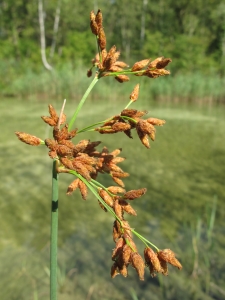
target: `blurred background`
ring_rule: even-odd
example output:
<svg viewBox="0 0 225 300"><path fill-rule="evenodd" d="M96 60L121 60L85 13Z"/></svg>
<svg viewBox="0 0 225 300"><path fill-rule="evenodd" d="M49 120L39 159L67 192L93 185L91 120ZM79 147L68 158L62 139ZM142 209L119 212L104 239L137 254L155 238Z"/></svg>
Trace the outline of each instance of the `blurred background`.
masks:
<svg viewBox="0 0 225 300"><path fill-rule="evenodd" d="M157 129L156 141L151 143L151 149L145 149L134 132L132 140L120 133L116 136L100 136L96 133L80 134L79 139L99 140L111 150L122 148L122 155L128 159L120 166L131 175L125 181L127 190L147 187L148 191L143 197L133 202L138 217L126 217L132 227L162 249L169 248L175 251L183 266L182 272L170 267L168 277L158 276L152 279L146 269L145 282L140 282L135 271L129 266L129 276L125 278L118 276L114 279L110 279L111 252L114 247L112 236L113 217L101 210L96 199L90 193L87 201L83 201L77 191L70 198L66 193L67 187L73 179L70 175L60 175L59 218L59 260L58 275L60 300L96 300L136 300L187 299L198 300L225 299L225 224L225 190L224 186L225 162L225 106L225 4L223 0L182 0L178 1L170 0L121 0L57 0L9 0L0 2L0 91L1 157L0 206L1 210L0 227L0 299L6 300L29 299L36 300L49 299L49 256L51 181L51 162L44 147L30 147L17 141L14 131L25 131L44 139L52 135L48 127L39 117L48 114L47 104L51 103L59 112L63 99L67 99L65 111L69 120L80 99L92 80L85 75L96 52L96 40L89 27L89 12L100 8L103 14L108 50L114 43L121 52L121 59L132 66L135 62L145 58L169 57L173 60L169 67L171 75L164 78L132 78L130 82L120 84L112 78L102 78L94 88L77 120L76 127L81 128L90 125L90 121L97 122L119 113L128 103L130 94L135 84L141 82L140 99L130 107L148 111L148 117L155 117L166 120L166 125ZM106 186L112 185L112 180L103 176L99 180ZM145 246L136 239L138 249L141 254Z"/></svg>

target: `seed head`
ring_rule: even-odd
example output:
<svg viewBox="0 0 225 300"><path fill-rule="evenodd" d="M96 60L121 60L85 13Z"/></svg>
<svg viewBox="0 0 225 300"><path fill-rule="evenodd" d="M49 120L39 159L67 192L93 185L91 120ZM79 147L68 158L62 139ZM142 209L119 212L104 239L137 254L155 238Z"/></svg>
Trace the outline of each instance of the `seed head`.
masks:
<svg viewBox="0 0 225 300"><path fill-rule="evenodd" d="M21 132L15 132L15 133L20 141L21 141L29 145L33 146L37 146L41 144L42 140L39 138L33 135L27 134L29 133Z"/></svg>
<svg viewBox="0 0 225 300"><path fill-rule="evenodd" d="M138 98L139 94L139 89L140 85L138 83L134 88L131 94L130 95L130 101L131 99L134 103Z"/></svg>

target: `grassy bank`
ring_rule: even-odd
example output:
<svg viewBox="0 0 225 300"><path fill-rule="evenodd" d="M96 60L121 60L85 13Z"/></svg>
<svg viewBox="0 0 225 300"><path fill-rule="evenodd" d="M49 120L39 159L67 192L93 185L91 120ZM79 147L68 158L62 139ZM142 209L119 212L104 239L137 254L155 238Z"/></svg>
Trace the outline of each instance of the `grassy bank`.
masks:
<svg viewBox="0 0 225 300"><path fill-rule="evenodd" d="M65 98L76 99L80 97L87 86L91 79L86 77L85 69L89 69L79 64L72 66L71 64L65 65L51 72L44 70L40 70L35 72L23 66L22 72L18 65L12 64L1 63L0 68L0 78L1 86L0 94L3 97L16 97L33 99L40 98L62 99ZM143 97L157 100L161 100L171 102L188 102L207 103L211 104L221 102L225 102L225 88L224 90L225 79L216 74L206 75L198 73L193 74L179 75L156 79L151 79L145 78L141 81L145 88L143 89L144 93ZM104 95L111 95L111 91L119 84L112 78L103 78L101 85L101 90L98 89L98 85L95 89L95 99L104 98ZM134 84L132 79L131 81L123 85L110 97L114 99L120 97L126 91L132 91ZM134 79L136 83L137 78Z"/></svg>
<svg viewBox="0 0 225 300"><path fill-rule="evenodd" d="M225 253L224 222L225 208L224 201L225 143L224 139L225 121L222 106L209 107L205 106L201 108L185 103L181 105L176 103L165 104L146 101L143 105L138 103L132 106L149 110L151 116L167 120L166 126L157 129L156 141L151 143L151 150L143 147L134 133L134 141L119 133L116 137L127 159L123 164L123 169L131 174L126 181L127 189L147 187L148 191L145 196L133 204L138 214L137 218L129 217L131 226L162 248L171 248L176 252L184 267L182 271L171 269L168 277L159 277L152 279L146 271L146 281L139 282L135 273L130 267L128 278L117 277L112 281L109 274L112 262L110 258L111 250L114 246L111 235L113 219L100 209L96 199L90 194L86 202L80 199L79 192L70 197L65 195L66 188L73 179L69 176L60 176L59 267L59 300L82 299L127 300L131 299L148 300L151 294L151 300L169 299L198 300L223 299L225 291L223 287L225 270L221 258ZM9 300L18 299L48 300L49 269L48 271L51 165L46 149L38 147L31 148L19 142L13 132L17 130L25 131L44 138L49 135L48 129L39 116L47 114L47 102L7 99L0 101L1 116L0 125L5 128L1 133L1 184L1 208L2 216L0 222L1 231L0 250L1 269L0 274L0 298ZM109 102L106 96L104 106L97 100L85 109L76 122L80 128L90 124L90 117L93 122L117 113L126 105L127 100L115 98L113 102ZM115 148L113 136L100 136L96 133L90 133L88 137L92 140L102 140L110 150ZM73 114L74 102L68 102L66 106L67 115ZM137 241L140 253L144 246ZM106 185L111 184L111 179L104 179ZM62 104L58 102L56 106L58 110ZM92 99L98 99L96 94Z"/></svg>

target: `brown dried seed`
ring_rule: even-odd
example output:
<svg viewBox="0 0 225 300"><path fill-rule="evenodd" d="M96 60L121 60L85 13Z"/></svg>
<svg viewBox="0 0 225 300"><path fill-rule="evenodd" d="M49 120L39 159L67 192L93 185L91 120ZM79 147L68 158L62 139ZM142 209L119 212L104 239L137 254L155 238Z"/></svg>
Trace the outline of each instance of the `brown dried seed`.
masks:
<svg viewBox="0 0 225 300"><path fill-rule="evenodd" d="M119 186L124 187L125 186L122 180L117 177L112 177L112 178L116 184L117 183Z"/></svg>
<svg viewBox="0 0 225 300"><path fill-rule="evenodd" d="M153 125L160 126L164 125L166 122L167 121L155 118L148 118L146 121L149 123Z"/></svg>
<svg viewBox="0 0 225 300"><path fill-rule="evenodd" d="M131 248L133 252L138 252L136 245L130 235L124 233L124 237L126 241L126 242ZM125 224L124 220L123 223L124 224Z"/></svg>
<svg viewBox="0 0 225 300"><path fill-rule="evenodd" d="M74 169L82 176L87 180L90 181L91 179L90 175L87 169L81 162L74 160L72 161L73 169Z"/></svg>
<svg viewBox="0 0 225 300"><path fill-rule="evenodd" d="M135 210L133 209L131 205L124 200L119 200L119 203L124 211L131 215L136 216L137 216L137 214Z"/></svg>
<svg viewBox="0 0 225 300"><path fill-rule="evenodd" d="M99 28L96 21L95 20L91 20L90 23L90 27L93 34L97 36L99 31Z"/></svg>
<svg viewBox="0 0 225 300"><path fill-rule="evenodd" d="M160 259L165 261L178 268L178 269L182 269L182 266L178 260L176 259L175 254L172 250L168 249L163 249L165 250L162 250L158 252L158 256Z"/></svg>
<svg viewBox="0 0 225 300"><path fill-rule="evenodd" d="M106 189L113 194L121 193L125 193L126 192L125 189L122 188L117 186L111 186Z"/></svg>
<svg viewBox="0 0 225 300"><path fill-rule="evenodd" d="M90 13L90 20L95 20L95 16L96 17L94 12L93 9Z"/></svg>
<svg viewBox="0 0 225 300"><path fill-rule="evenodd" d="M171 62L173 61L169 58L165 58L160 61L156 63L156 68L158 69L162 69L166 67L170 62Z"/></svg>
<svg viewBox="0 0 225 300"><path fill-rule="evenodd" d="M123 218L123 211L121 206L118 201L119 200L115 200L114 202L114 206L113 206L115 213L120 220L124 219Z"/></svg>
<svg viewBox="0 0 225 300"><path fill-rule="evenodd" d="M75 145L74 149L73 153L74 151L74 155L75 155L80 152L84 152L85 151L87 146L89 142L89 140L82 140L80 141L79 142L79 143Z"/></svg>
<svg viewBox="0 0 225 300"><path fill-rule="evenodd" d="M60 157L71 156L72 154L72 149L71 149L64 145L58 145L56 149L57 155Z"/></svg>
<svg viewBox="0 0 225 300"><path fill-rule="evenodd" d="M148 66L148 69L155 68L156 68L157 64L161 61L163 61L164 57L159 57L155 59L151 62L150 63Z"/></svg>
<svg viewBox="0 0 225 300"><path fill-rule="evenodd" d="M118 75L114 78L119 82L122 83L130 80L130 78L128 76L124 75Z"/></svg>
<svg viewBox="0 0 225 300"><path fill-rule="evenodd" d="M132 265L136 270L138 274L140 280L144 280L144 271L145 265L143 260L140 254L136 252L132 252L131 255L131 261Z"/></svg>
<svg viewBox="0 0 225 300"><path fill-rule="evenodd" d="M124 262L124 264L126 264L130 263L130 259L132 251L131 247L127 244L126 243L123 247L122 252L122 258Z"/></svg>
<svg viewBox="0 0 225 300"><path fill-rule="evenodd" d="M124 68L128 67L130 66L125 63L126 62L120 61L116 61L114 65L115 66L119 66L117 67Z"/></svg>
<svg viewBox="0 0 225 300"><path fill-rule="evenodd" d="M50 117L46 116L41 116L42 120L46 123L51 126L56 126L57 125L57 121L56 121Z"/></svg>
<svg viewBox="0 0 225 300"><path fill-rule="evenodd" d="M29 145L33 146L37 146L41 144L42 140L39 138L33 135L27 134L29 133L21 132L18 131L16 132L15 133L20 141L21 141Z"/></svg>
<svg viewBox="0 0 225 300"><path fill-rule="evenodd" d="M153 132L155 132L155 127L151 124L145 120L140 119L137 123L136 126L137 130L139 130L145 134L149 134Z"/></svg>
<svg viewBox="0 0 225 300"><path fill-rule="evenodd" d="M151 276L154 277L156 272L158 273L162 271L160 262L157 255L150 247L146 247L144 250L145 263L149 268Z"/></svg>
<svg viewBox="0 0 225 300"><path fill-rule="evenodd" d="M121 112L121 116L125 116L133 118L134 117L135 117L138 111L135 109L125 109Z"/></svg>
<svg viewBox="0 0 225 300"><path fill-rule="evenodd" d="M67 192L66 194L69 195L71 195L73 191L75 191L77 189L78 185L79 179L75 179L68 187Z"/></svg>
<svg viewBox="0 0 225 300"><path fill-rule="evenodd" d="M140 71L142 69L146 66L147 66L150 60L151 59L146 59L142 60L138 62L136 62L133 66L131 70L134 72L136 71Z"/></svg>
<svg viewBox="0 0 225 300"><path fill-rule="evenodd" d="M125 193L123 197L125 199L133 200L137 198L139 198L146 193L147 189L146 188L142 188L142 189L135 190L131 190Z"/></svg>
<svg viewBox="0 0 225 300"><path fill-rule="evenodd" d="M99 9L96 15L95 20L98 26L98 28L101 28L102 26L103 18L101 10Z"/></svg>
<svg viewBox="0 0 225 300"><path fill-rule="evenodd" d="M118 266L116 262L114 262L111 268L111 278L113 278L120 274L119 269L118 271Z"/></svg>
<svg viewBox="0 0 225 300"><path fill-rule="evenodd" d="M129 176L129 173L123 172L116 172L112 171L111 173L112 177L124 178Z"/></svg>
<svg viewBox="0 0 225 300"><path fill-rule="evenodd" d="M120 222L119 224L118 220L115 220L113 224L113 239L115 243L117 239L121 237L122 233L120 229Z"/></svg>
<svg viewBox="0 0 225 300"><path fill-rule="evenodd" d="M114 250L113 248L112 256L112 260L114 260L118 257L120 253L122 253L123 246L125 245L125 242L123 238L122 237L118 239L116 243Z"/></svg>
<svg viewBox="0 0 225 300"><path fill-rule="evenodd" d="M72 160L65 157L61 157L60 160L63 165L67 168L71 170L74 170L74 166L73 165Z"/></svg>
<svg viewBox="0 0 225 300"><path fill-rule="evenodd" d="M163 275L167 276L168 274L168 267L167 262L159 258L161 257L158 256L161 267L161 271Z"/></svg>
<svg viewBox="0 0 225 300"><path fill-rule="evenodd" d="M114 203L114 201L112 197L103 189L99 189L98 194L99 192L100 197L105 201L105 203L111 207L113 207Z"/></svg>
<svg viewBox="0 0 225 300"><path fill-rule="evenodd" d="M137 129L137 131L139 138L144 146L147 148L150 148L149 140L148 138L148 134L145 134L141 131Z"/></svg>
<svg viewBox="0 0 225 300"><path fill-rule="evenodd" d="M131 94L130 95L130 101L131 99L134 103L138 98L139 94L139 89L140 85L138 84L136 85L135 86Z"/></svg>
<svg viewBox="0 0 225 300"><path fill-rule="evenodd" d="M112 129L116 132L122 132L126 130L129 130L131 127L131 125L127 123L122 122L118 122L114 124L113 123Z"/></svg>
<svg viewBox="0 0 225 300"><path fill-rule="evenodd" d="M78 185L79 188L82 196L83 200L86 200L88 192L87 186L85 184L82 180L79 180Z"/></svg>
<svg viewBox="0 0 225 300"><path fill-rule="evenodd" d="M58 116L55 109L54 108L50 103L48 107L49 109L49 113L52 119L56 122L58 121Z"/></svg>
<svg viewBox="0 0 225 300"><path fill-rule="evenodd" d="M106 47L106 38L105 33L103 29L104 28L100 28L98 34L99 39L98 37L98 43L101 50L105 49Z"/></svg>

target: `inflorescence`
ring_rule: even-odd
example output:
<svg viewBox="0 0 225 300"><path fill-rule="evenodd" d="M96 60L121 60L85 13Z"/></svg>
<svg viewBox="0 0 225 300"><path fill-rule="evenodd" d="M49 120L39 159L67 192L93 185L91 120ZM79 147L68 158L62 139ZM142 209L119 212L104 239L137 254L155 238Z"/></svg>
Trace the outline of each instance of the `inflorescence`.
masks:
<svg viewBox="0 0 225 300"><path fill-rule="evenodd" d="M142 119L148 112L128 108L129 105L138 99L139 91L139 84L137 84L130 95L130 101L126 108L121 111L121 113L99 123L99 127L91 128L95 126L93 125L79 131L78 129L70 130L68 124L66 124L66 115L62 112L59 117L52 105L49 105L49 116L42 117L43 121L53 128L53 139L48 138L44 140L32 135L22 132L16 132L16 134L21 141L34 146L43 145L47 146L49 157L57 161L57 173L69 173L76 176L76 179L72 181L67 190L67 195L71 195L78 188L83 199L87 200L88 190L95 190L100 206L103 210L108 211L114 216L115 220L113 224L113 238L115 245L112 255L113 264L111 270L111 275L114 279L116 275L121 274L126 277L129 264L133 266L137 272L140 280L144 280L144 275L145 265L149 268L151 276L155 276L158 272L168 276L168 271L167 262L180 269L182 268L181 264L175 257L174 252L169 249L159 250L156 246L132 229L125 217L125 213L136 216L136 212L130 203L134 200L139 198L146 193L147 189L143 188L135 190L126 191L123 179L129 176L129 173L125 172L117 165L125 160L120 155L122 149L118 148L111 152L104 146L100 152L96 148L102 142L98 141L92 142L88 140L81 140L76 144L72 141L80 132L89 131L96 131L102 134L114 134L119 132L123 132L130 138L132 138L132 130L136 131L139 138L145 147L150 148L149 138L154 141L156 131L155 126L162 126L166 121L155 118ZM90 15L90 24L92 32L96 35L98 44L99 52L93 61L93 66L97 67L96 76L99 78L107 76L115 76L116 81L123 82L130 80L128 75L143 76L154 78L170 73L164 69L171 59L160 57L151 62L149 58L135 63L131 69L127 69L127 64L118 60L120 53L114 45L107 53L106 48L106 38L102 24L102 13L98 9L97 15L92 11ZM99 173L109 175L116 184L105 188L97 179ZM133 239L133 235L137 236L145 243L144 256L144 260L139 253L136 245ZM153 246L156 250L155 253L149 245ZM91 76L91 68L88 72L88 76Z"/></svg>

